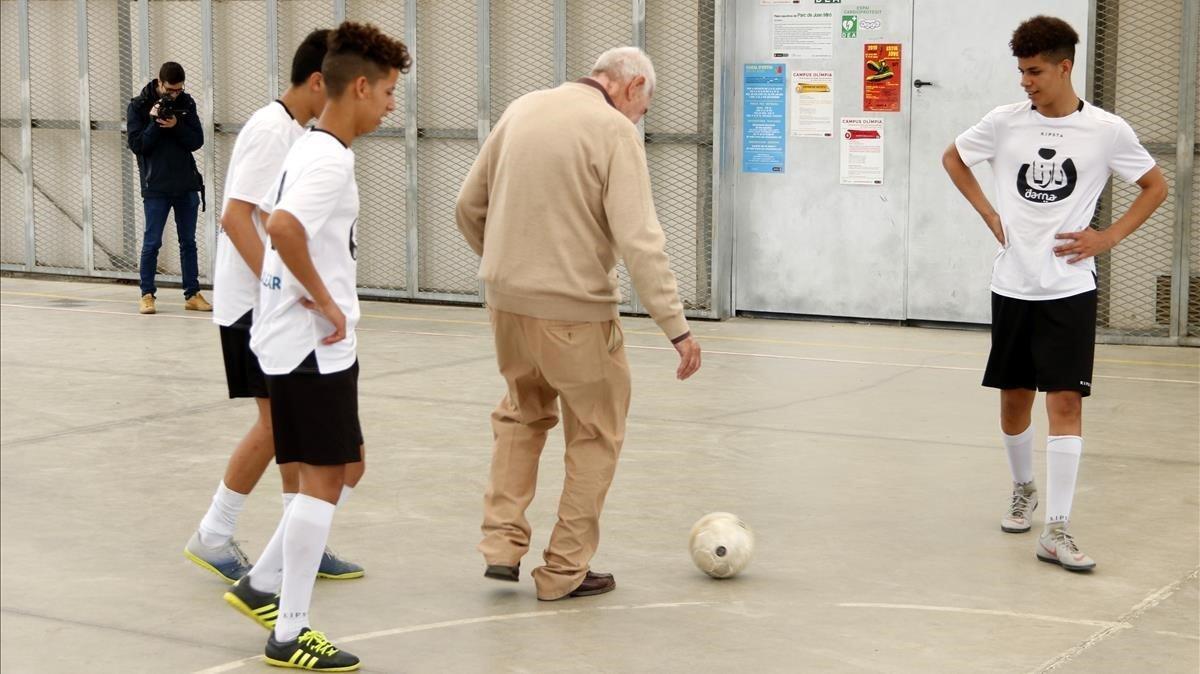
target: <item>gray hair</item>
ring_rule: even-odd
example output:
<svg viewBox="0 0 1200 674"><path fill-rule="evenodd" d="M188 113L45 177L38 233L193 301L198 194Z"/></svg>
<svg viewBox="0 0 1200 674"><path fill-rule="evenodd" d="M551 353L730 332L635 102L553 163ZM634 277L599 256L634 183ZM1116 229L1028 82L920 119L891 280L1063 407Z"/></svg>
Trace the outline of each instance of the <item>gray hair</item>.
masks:
<svg viewBox="0 0 1200 674"><path fill-rule="evenodd" d="M654 92L656 79L653 65L648 55L639 48L630 46L612 48L606 51L598 57L591 71L591 76L603 74L615 82L626 83L640 75L646 78L646 92L648 96L652 96Z"/></svg>

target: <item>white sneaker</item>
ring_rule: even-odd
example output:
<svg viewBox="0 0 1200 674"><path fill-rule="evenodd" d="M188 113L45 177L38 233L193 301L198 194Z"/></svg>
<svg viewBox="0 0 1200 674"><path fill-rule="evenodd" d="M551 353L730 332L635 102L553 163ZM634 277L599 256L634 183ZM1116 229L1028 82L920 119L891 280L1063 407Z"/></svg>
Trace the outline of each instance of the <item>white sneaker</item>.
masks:
<svg viewBox="0 0 1200 674"><path fill-rule="evenodd" d="M1065 523L1059 523L1046 528L1039 538L1036 549L1036 555L1042 561L1059 564L1065 569L1072 571L1091 571L1096 565L1094 560L1080 552L1072 536L1067 532Z"/></svg>
<svg viewBox="0 0 1200 674"><path fill-rule="evenodd" d="M1014 483L1010 504L1007 512L1001 520L1001 527L1004 532L1013 533L1024 533L1031 529L1031 518L1038 505L1038 497L1035 483L1031 481L1026 483Z"/></svg>

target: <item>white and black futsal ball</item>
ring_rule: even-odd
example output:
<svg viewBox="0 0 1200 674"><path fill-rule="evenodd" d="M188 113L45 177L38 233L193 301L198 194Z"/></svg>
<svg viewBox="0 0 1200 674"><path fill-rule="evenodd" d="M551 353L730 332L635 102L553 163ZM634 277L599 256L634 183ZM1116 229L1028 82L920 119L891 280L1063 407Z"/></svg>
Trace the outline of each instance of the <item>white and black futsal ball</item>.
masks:
<svg viewBox="0 0 1200 674"><path fill-rule="evenodd" d="M714 578L730 578L744 569L751 559L755 541L753 531L735 515L727 512L714 512L706 515L696 522L691 530L689 544L692 560L701 571Z"/></svg>

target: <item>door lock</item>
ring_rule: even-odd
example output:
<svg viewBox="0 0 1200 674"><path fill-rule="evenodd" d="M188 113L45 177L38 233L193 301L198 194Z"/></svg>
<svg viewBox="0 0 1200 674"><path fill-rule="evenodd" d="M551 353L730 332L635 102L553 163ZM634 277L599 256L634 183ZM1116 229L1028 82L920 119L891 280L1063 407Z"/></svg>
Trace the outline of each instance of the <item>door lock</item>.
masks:
<svg viewBox="0 0 1200 674"><path fill-rule="evenodd" d="M924 81L920 79L916 79L913 83L913 86L919 89L920 88L926 86L932 86L935 84L930 81Z"/></svg>

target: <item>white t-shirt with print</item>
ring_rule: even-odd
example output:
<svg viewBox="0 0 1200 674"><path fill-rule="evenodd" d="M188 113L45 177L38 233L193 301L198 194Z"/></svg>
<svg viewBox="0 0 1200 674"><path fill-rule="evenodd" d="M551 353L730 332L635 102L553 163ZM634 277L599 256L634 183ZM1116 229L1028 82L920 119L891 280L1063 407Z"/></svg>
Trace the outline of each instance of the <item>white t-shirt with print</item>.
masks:
<svg viewBox="0 0 1200 674"><path fill-rule="evenodd" d="M333 332L333 325L317 312L304 307L299 301L309 295L272 247L265 252L259 300L251 333L251 348L257 356L264 373L274 375L291 373L314 350L319 371L323 375L351 368L356 360L356 327L360 314L356 285L356 221L359 210L359 196L354 174L354 153L332 134L315 128L294 143L284 162L280 175L260 207L267 212L284 210L300 222L306 233L309 253L317 272L346 319L346 338L332 345L324 345L321 341Z"/></svg>
<svg viewBox="0 0 1200 674"><path fill-rule="evenodd" d="M957 137L956 147L967 167L988 160L997 180L997 207L1007 243L997 252L990 290L1004 296L1029 300L1049 300L1072 296L1095 289L1095 260L1091 258L1072 264L1054 254L1054 248L1070 241L1056 239L1055 234L1077 232L1089 226L1098 200L1112 173L1129 182L1135 182L1156 165L1153 159L1140 143L1131 127L1121 118L1084 102L1081 109L1061 118L1044 117L1028 101L997 107L974 126Z"/></svg>
<svg viewBox="0 0 1200 674"><path fill-rule="evenodd" d="M280 101L274 101L254 113L237 136L225 180L223 209L228 209L231 198L256 205L251 217L259 237L265 241L265 229L257 207L267 195L291 146L306 131ZM222 229L218 234L213 276L213 321L222 326L230 326L253 309L258 298L259 281Z"/></svg>

